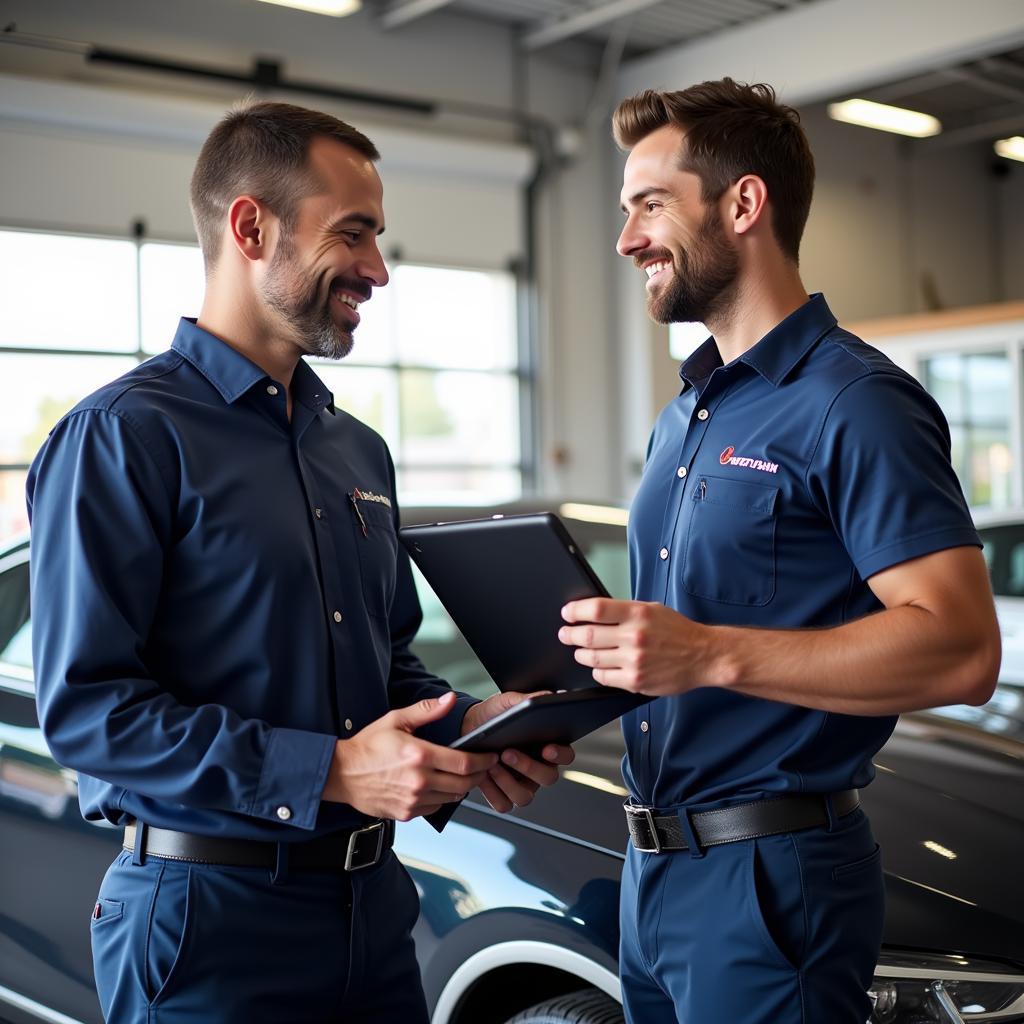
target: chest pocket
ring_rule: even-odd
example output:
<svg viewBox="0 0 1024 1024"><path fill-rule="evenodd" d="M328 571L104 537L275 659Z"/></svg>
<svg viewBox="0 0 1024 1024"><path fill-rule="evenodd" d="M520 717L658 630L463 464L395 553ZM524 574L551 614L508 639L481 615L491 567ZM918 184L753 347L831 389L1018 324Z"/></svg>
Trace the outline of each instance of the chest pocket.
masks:
<svg viewBox="0 0 1024 1024"><path fill-rule="evenodd" d="M751 481L706 476L700 478L694 492L682 574L682 587L691 595L710 600L738 605L759 606L770 603L775 591L775 545L777 488Z"/></svg>
<svg viewBox="0 0 1024 1024"><path fill-rule="evenodd" d="M351 509L352 526L355 536L355 544L358 554L362 590L368 614L382 618L387 618L392 603L396 581L397 539L391 509L382 503L364 500L357 502L358 515L355 508Z"/></svg>

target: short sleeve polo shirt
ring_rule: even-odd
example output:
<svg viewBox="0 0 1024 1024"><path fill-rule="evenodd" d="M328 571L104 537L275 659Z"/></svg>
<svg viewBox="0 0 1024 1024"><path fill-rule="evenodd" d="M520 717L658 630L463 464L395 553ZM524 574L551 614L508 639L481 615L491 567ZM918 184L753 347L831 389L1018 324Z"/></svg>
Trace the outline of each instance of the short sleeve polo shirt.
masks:
<svg viewBox="0 0 1024 1024"><path fill-rule="evenodd" d="M737 360L724 366L711 338L682 365L683 390L657 418L640 487L630 515L629 548L635 599L662 603L701 623L777 629L837 626L882 608L866 582L872 575L901 562L951 547L980 544L951 462L949 430L940 409L920 384L881 353L840 328L821 294L812 297ZM871 758L890 735L896 718L852 716L783 704L712 687L699 687L685 694L654 701L623 718L628 751L623 771L635 799L660 808L731 801L787 792L827 793L867 784L873 776Z"/></svg>

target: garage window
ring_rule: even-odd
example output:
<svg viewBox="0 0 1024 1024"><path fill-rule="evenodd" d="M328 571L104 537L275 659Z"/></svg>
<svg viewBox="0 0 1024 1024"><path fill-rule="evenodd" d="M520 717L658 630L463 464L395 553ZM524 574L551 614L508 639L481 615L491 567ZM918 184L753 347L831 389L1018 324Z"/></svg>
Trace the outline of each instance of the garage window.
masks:
<svg viewBox="0 0 1024 1024"><path fill-rule="evenodd" d="M338 405L377 429L388 441L396 461L400 499L406 504L493 503L520 497L529 464L523 439L532 389L519 355L516 278L509 272L400 263L390 267L392 281L365 306L353 353L342 364L314 359L315 368L335 394ZM0 378L5 384L5 414L0 425L0 543L28 529L23 495L28 466L55 421L89 392L169 345L180 315L197 315L203 295L203 267L197 246L36 231L0 230L0 262L6 269L0 281Z"/></svg>
<svg viewBox="0 0 1024 1024"><path fill-rule="evenodd" d="M949 422L952 442L952 460L969 503L974 507L1006 507L1013 503L1012 410L1012 390L1013 374L1008 353L1001 352L945 353L922 360L925 385L941 406Z"/></svg>

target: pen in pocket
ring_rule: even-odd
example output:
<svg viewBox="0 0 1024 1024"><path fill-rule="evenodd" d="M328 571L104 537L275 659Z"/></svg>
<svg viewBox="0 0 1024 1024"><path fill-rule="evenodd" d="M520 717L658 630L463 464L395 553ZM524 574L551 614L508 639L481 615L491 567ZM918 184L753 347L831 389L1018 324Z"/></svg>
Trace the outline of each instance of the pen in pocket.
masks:
<svg viewBox="0 0 1024 1024"><path fill-rule="evenodd" d="M368 528L358 504L359 500L362 496L358 488L356 488L348 495L354 512L358 520L363 536L368 538Z"/></svg>

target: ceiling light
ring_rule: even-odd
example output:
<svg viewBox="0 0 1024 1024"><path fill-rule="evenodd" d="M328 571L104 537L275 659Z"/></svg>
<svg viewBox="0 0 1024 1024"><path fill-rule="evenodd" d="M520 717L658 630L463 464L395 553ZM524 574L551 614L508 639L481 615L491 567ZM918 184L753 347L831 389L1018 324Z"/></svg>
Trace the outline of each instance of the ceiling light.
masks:
<svg viewBox="0 0 1024 1024"><path fill-rule="evenodd" d="M260 2L269 3L292 8L308 12L338 17L350 15L360 10L362 5L362 0L260 0Z"/></svg>
<svg viewBox="0 0 1024 1024"><path fill-rule="evenodd" d="M1024 161L1024 136L1016 136L999 140L994 143L994 150L1000 156L1009 159Z"/></svg>
<svg viewBox="0 0 1024 1024"><path fill-rule="evenodd" d="M936 135L941 131L941 123L931 115L861 99L851 99L846 101L828 105L828 111L830 118L848 123L920 138Z"/></svg>

